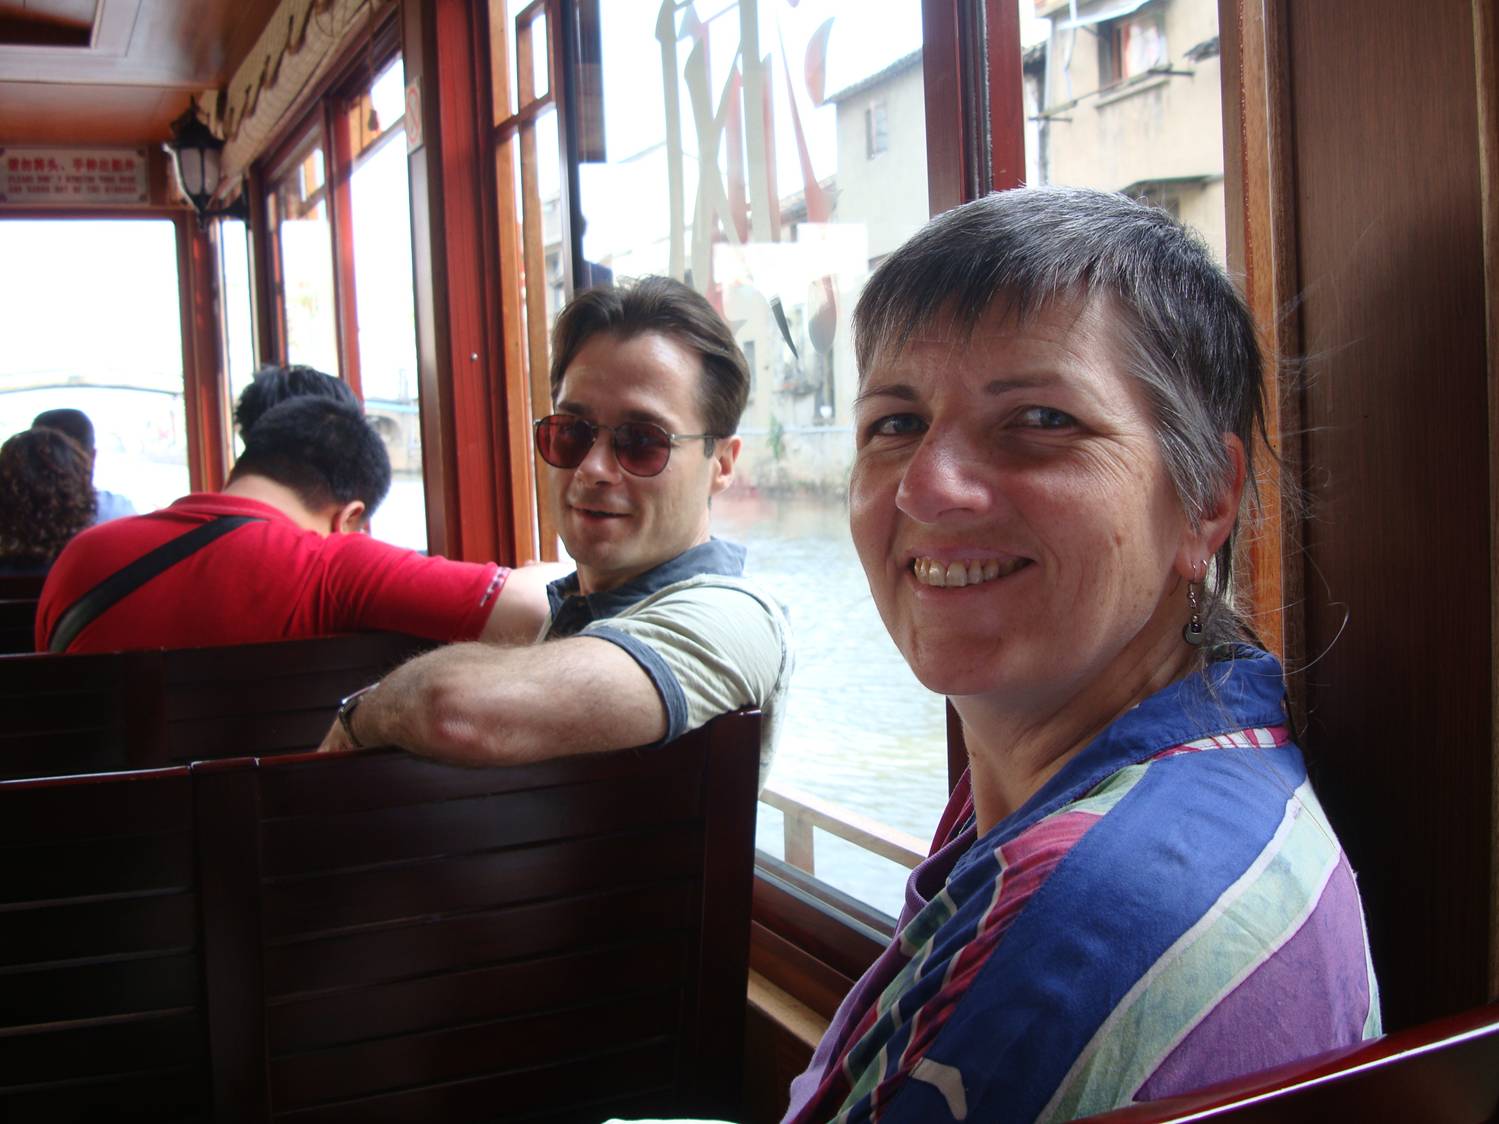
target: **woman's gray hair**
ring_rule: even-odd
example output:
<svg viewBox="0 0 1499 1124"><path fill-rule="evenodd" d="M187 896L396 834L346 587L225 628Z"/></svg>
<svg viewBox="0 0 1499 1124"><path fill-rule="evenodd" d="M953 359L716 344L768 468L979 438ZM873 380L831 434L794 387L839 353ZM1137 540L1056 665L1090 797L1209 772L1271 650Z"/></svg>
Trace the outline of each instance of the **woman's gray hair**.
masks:
<svg viewBox="0 0 1499 1124"><path fill-rule="evenodd" d="M958 342L966 342L981 319L996 305L1023 324L1052 301L1106 299L1114 308L1128 367L1146 390L1163 459L1189 520L1196 527L1232 467L1221 435L1233 432L1243 444L1246 462L1245 506L1253 500L1255 438L1264 434L1263 365L1254 324L1235 287L1196 235L1159 209L1118 194L1075 188L1046 187L1005 190L939 215L881 263L865 287L853 315L854 342L861 382L877 357L898 355L919 331L935 329ZM1246 631L1228 599L1237 519L1204 582L1204 622L1208 645L1236 639Z"/></svg>

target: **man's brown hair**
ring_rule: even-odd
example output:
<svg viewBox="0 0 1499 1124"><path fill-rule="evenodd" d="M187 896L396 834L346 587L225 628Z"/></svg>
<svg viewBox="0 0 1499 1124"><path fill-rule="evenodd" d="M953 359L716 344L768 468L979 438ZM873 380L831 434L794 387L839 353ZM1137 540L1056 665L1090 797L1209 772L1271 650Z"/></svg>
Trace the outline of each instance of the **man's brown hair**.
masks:
<svg viewBox="0 0 1499 1124"><path fill-rule="evenodd" d="M684 284L667 277L647 276L622 286L590 289L576 297L560 314L554 327L550 376L551 392L555 403L566 370L583 346L596 335L607 333L625 340L651 331L666 336L700 356L703 368L699 397L707 432L724 437L735 434L748 397L750 376L747 361L724 320L704 297Z"/></svg>

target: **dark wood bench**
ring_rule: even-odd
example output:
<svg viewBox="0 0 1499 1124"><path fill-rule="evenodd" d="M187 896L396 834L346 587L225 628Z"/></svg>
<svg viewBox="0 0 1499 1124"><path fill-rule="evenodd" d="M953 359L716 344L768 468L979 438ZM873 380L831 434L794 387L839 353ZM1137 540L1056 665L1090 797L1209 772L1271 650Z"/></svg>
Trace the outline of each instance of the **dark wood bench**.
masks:
<svg viewBox="0 0 1499 1124"><path fill-rule="evenodd" d="M38 600L45 582L45 575L32 575L0 574L0 599L9 599Z"/></svg>
<svg viewBox="0 0 1499 1124"><path fill-rule="evenodd" d="M0 1011L0 1120L25 1121L206 1119L211 1099L201 979L198 878L194 865L194 821L190 771L180 768L44 781L0 782Z"/></svg>
<svg viewBox="0 0 1499 1124"><path fill-rule="evenodd" d="M0 1120L84 1119L94 1103L142 1105L142 1119L211 1117L217 1121L602 1120L612 1115L733 1116L740 1087L760 715L727 715L661 749L572 757L514 769L464 770L385 751L329 758L313 755L204 761L185 769L0 783L0 859L8 873L0 957ZM136 979L130 1004L117 981L93 982L99 972L149 976L158 992Z"/></svg>
<svg viewBox="0 0 1499 1124"><path fill-rule="evenodd" d="M1149 1102L1086 1118L1092 1124L1167 1124L1174 1121L1231 1120L1238 1124L1324 1124L1347 1121L1363 1124L1486 1124L1499 1119L1499 1002L1344 1049L1255 1074L1196 1093Z"/></svg>
<svg viewBox="0 0 1499 1124"><path fill-rule="evenodd" d="M34 628L38 602L36 598L0 597L0 654L34 653Z"/></svg>
<svg viewBox="0 0 1499 1124"><path fill-rule="evenodd" d="M7 716L0 733L0 778L73 774L163 766L200 758L304 751L316 746L331 724L340 698L432 645L427 641L391 633L371 633L218 648L159 650L101 654L0 656L0 712Z"/></svg>

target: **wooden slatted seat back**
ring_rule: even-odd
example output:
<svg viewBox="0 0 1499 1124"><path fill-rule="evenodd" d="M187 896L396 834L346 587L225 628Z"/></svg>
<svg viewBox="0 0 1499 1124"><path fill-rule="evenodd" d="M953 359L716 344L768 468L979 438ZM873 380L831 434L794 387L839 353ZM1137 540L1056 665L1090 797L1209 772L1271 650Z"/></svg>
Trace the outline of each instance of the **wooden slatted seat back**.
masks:
<svg viewBox="0 0 1499 1124"><path fill-rule="evenodd" d="M238 1022L218 1035L229 1051L214 1063L242 1069L219 1119L373 1122L384 1120L601 1120L613 1115L725 1115L739 1092L760 716L755 712L725 716L665 748L574 757L526 767L469 771L390 752L323 758L314 756L196 765L205 867L259 880L255 888L218 878L210 893L258 906L259 949L239 949L239 963L209 961L215 1016L234 1010ZM246 1100L264 1066L267 1104ZM235 1044L257 1042L267 1047L263 1059Z"/></svg>
<svg viewBox="0 0 1499 1124"><path fill-rule="evenodd" d="M39 599L45 582L45 575L11 574L0 574L0 599L24 599L35 600Z"/></svg>
<svg viewBox="0 0 1499 1124"><path fill-rule="evenodd" d="M38 602L36 598L12 597L0 597L0 654L30 653L34 651L34 628Z"/></svg>
<svg viewBox="0 0 1499 1124"><path fill-rule="evenodd" d="M211 756L265 755L306 750L317 745L333 720L339 699L431 645L427 641L392 633L368 633L240 646L77 655L0 656L0 710L8 718L0 729L0 777L60 775L161 766Z"/></svg>
<svg viewBox="0 0 1499 1124"><path fill-rule="evenodd" d="M1166 1124L1170 1122L1231 1120L1237 1124L1324 1124L1335 1121L1356 1121L1362 1124L1486 1124L1499 1119L1499 1002L1387 1035L1353 1047L1296 1062L1195 1093L1141 1104L1086 1119L1095 1124Z"/></svg>
<svg viewBox="0 0 1499 1124"><path fill-rule="evenodd" d="M193 808L187 767L124 774L0 782L0 1002L0 1118L12 1124L100 1119L165 1121L207 1118L210 1074L204 1032L193 848Z"/></svg>
<svg viewBox="0 0 1499 1124"><path fill-rule="evenodd" d="M373 682L404 661L434 646L431 641L394 633L361 633L330 637L208 649L167 650L162 653L164 692L161 739L164 761L173 763L220 756L262 756L307 750L318 746L334 719L341 698Z"/></svg>

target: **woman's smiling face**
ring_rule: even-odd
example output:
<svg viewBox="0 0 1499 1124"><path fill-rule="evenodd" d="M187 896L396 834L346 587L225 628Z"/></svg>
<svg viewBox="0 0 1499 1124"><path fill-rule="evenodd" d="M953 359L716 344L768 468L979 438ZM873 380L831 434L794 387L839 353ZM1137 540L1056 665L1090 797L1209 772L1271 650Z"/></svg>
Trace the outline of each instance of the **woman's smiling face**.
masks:
<svg viewBox="0 0 1499 1124"><path fill-rule="evenodd" d="M1141 387L1125 370L1111 306L1097 300L1086 303L1054 302L1021 326L997 310L985 315L966 342L954 343L926 331L898 353L878 355L863 379L855 410L856 455L850 483L851 532L884 623L918 678L933 691L955 696L984 695L1038 719L1115 691L1120 680L1157 674L1163 661L1179 659L1185 606L1179 576L1191 564L1190 529L1164 465Z"/></svg>

